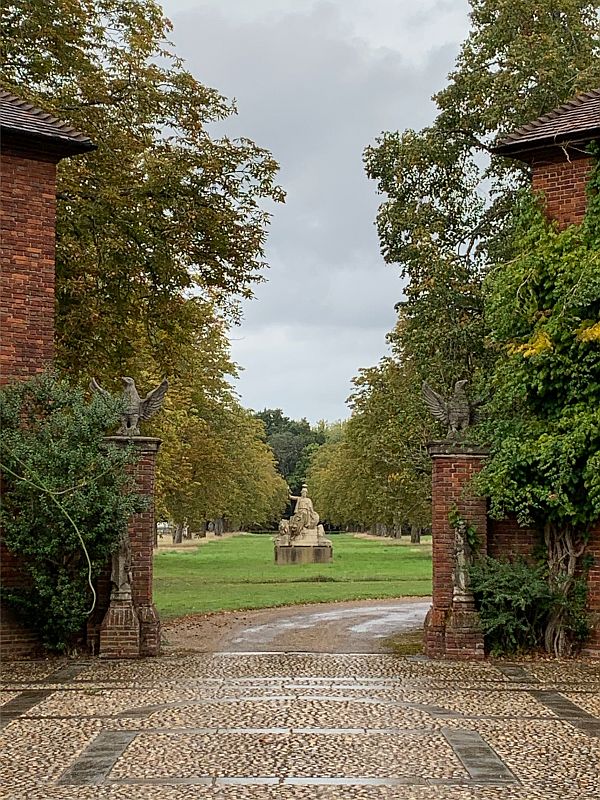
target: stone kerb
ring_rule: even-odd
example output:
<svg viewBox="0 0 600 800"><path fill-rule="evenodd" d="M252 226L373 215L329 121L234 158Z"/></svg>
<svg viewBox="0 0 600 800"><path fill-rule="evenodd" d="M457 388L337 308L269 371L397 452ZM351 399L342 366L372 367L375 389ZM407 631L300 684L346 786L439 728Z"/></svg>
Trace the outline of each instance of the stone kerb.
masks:
<svg viewBox="0 0 600 800"><path fill-rule="evenodd" d="M447 441L431 442L428 449L432 459L432 547L433 579L432 604L425 623L425 651L427 655L439 658L472 659L484 659L483 636L473 601L469 594L455 592L456 546L456 531L451 521L452 517L459 518L476 531L479 537L479 553L487 552L487 502L485 498L474 496L469 489L470 480L479 472L488 453L486 449L465 442Z"/></svg>
<svg viewBox="0 0 600 800"><path fill-rule="evenodd" d="M110 436L105 439L107 444L119 447L133 446L138 451L138 459L133 469L134 480L140 493L147 499L147 506L145 510L132 516L128 528L128 532L131 549L131 599L111 597L108 609L100 627L99 655L104 658L121 658L145 656L155 656L160 654L160 621L153 599L153 552L155 523L154 510L154 499L157 455L161 442L159 438L138 436L134 437Z"/></svg>

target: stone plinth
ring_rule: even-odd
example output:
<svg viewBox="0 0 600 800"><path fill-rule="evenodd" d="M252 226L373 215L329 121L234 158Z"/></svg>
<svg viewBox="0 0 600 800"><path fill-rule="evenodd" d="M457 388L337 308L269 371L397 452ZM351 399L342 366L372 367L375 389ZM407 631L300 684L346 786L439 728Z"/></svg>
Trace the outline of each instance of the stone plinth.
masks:
<svg viewBox="0 0 600 800"><path fill-rule="evenodd" d="M432 522L433 602L425 623L425 653L433 658L480 659L484 657L483 637L477 613L472 600L467 597L455 596L454 583L454 573L456 564L455 547L455 530L451 523L451 517L458 515L479 534L479 552L485 554L487 546L487 506L485 498L472 496L467 485L482 467L487 451L480 447L461 442L443 441L430 443L429 450L433 462L432 477Z"/></svg>
<svg viewBox="0 0 600 800"><path fill-rule="evenodd" d="M100 629L100 658L136 658L140 656L140 622L131 600L111 600L109 608L102 622Z"/></svg>
<svg viewBox="0 0 600 800"><path fill-rule="evenodd" d="M285 564L294 564L331 563L333 559L333 547L330 541L326 543L299 546L283 544L275 544L275 563L280 565Z"/></svg>
<svg viewBox="0 0 600 800"><path fill-rule="evenodd" d="M138 437L112 436L105 439L107 444L120 447L134 446L138 455L138 461L133 467L133 475L138 491L147 498L147 506L145 510L132 516L128 528L128 532L131 549L131 599L129 603L134 615L124 609L128 602L120 598L111 597L100 630L100 656L106 658L118 658L160 655L160 620L153 602L152 590L153 576L153 554L155 523L154 516L154 500L156 460L161 440L153 437ZM133 625L137 626L137 639L133 632Z"/></svg>

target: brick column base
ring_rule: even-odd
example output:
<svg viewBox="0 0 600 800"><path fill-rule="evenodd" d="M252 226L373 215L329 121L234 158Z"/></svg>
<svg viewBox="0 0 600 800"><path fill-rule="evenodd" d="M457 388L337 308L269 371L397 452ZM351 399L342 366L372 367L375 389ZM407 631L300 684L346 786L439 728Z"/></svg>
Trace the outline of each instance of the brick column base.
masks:
<svg viewBox="0 0 600 800"><path fill-rule="evenodd" d="M481 660L485 658L483 633L479 617L473 602L454 601L446 619L445 642L445 657L458 660Z"/></svg>
<svg viewBox="0 0 600 800"><path fill-rule="evenodd" d="M433 461L432 480L432 518L433 602L425 622L425 653L434 658L448 658L460 660L480 660L484 658L484 642L478 614L470 596L455 596L454 585L455 555L455 532L450 521L452 515L457 514L468 524L473 526L479 535L480 552L485 553L487 546L487 504L485 498L475 497L470 494L468 485L473 476L481 469L487 451L469 444L450 441L430 443L429 451Z"/></svg>
<svg viewBox="0 0 600 800"><path fill-rule="evenodd" d="M100 658L138 658L140 654L140 622L131 600L117 600L111 599L110 605L100 627Z"/></svg>
<svg viewBox="0 0 600 800"><path fill-rule="evenodd" d="M155 604L140 606L138 609L138 616L140 624L140 656L156 656L160 654L161 646L160 620Z"/></svg>

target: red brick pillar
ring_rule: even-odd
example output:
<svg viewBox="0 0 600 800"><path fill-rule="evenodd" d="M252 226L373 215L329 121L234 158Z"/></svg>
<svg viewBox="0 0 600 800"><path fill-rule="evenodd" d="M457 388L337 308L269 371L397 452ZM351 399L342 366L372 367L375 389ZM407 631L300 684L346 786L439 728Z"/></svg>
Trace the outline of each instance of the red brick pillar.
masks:
<svg viewBox="0 0 600 800"><path fill-rule="evenodd" d="M157 454L161 443L160 439L140 436L136 437L112 436L105 439L108 443L123 447L134 445L139 457L134 469L134 476L139 492L147 498L148 504L145 510L133 516L129 524L128 531L131 548L132 581L131 588L131 600L112 597L100 629L100 657L117 658L160 655L160 621L153 599L153 553L155 522L154 513L154 497Z"/></svg>
<svg viewBox="0 0 600 800"><path fill-rule="evenodd" d="M585 555L590 555L593 560L588 575L588 598L587 607L591 620L591 632L590 637L584 648L583 653L588 656L595 658L600 658L600 521L598 521L591 531Z"/></svg>
<svg viewBox="0 0 600 800"><path fill-rule="evenodd" d="M474 527L480 538L479 551L485 553L487 546L487 504L485 498L473 496L469 489L469 483L474 475L480 471L488 451L473 445L445 441L432 443L428 448L432 459L432 519L433 601L425 623L425 651L428 656L441 658L478 659L484 658L483 637L472 599L455 596L453 574L455 567L456 530L451 523L452 516L457 516L470 526Z"/></svg>

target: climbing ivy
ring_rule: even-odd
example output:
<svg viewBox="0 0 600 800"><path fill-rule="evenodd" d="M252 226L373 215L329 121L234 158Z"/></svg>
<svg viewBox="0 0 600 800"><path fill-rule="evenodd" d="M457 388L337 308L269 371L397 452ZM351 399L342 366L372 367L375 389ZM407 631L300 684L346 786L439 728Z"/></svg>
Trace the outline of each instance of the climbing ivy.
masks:
<svg viewBox="0 0 600 800"><path fill-rule="evenodd" d="M142 500L130 484L126 469L134 454L103 444L104 434L118 422L120 402L95 395L88 404L83 392L48 374L0 389L0 467L3 492L0 516L2 543L19 560L24 579L13 587L8 580L1 589L2 600L8 603L27 626L37 631L43 644L51 650L66 651L95 605L94 580L105 566L131 514L142 509Z"/></svg>
<svg viewBox="0 0 600 800"><path fill-rule="evenodd" d="M563 599L554 603L545 631L546 649L560 655L570 650L570 638L566 625L570 600L577 587L576 577L591 524L600 517L600 194L600 171L596 160L589 185L589 206L583 224L562 230L543 215L541 199L526 192L521 195L517 229L512 245L513 259L494 268L486 282L486 311L490 332L490 344L499 355L491 380L493 397L487 409L490 422L482 426L482 438L491 444L492 457L475 482L479 491L490 497L492 517L515 514L521 524L535 525L544 533L550 590Z"/></svg>

